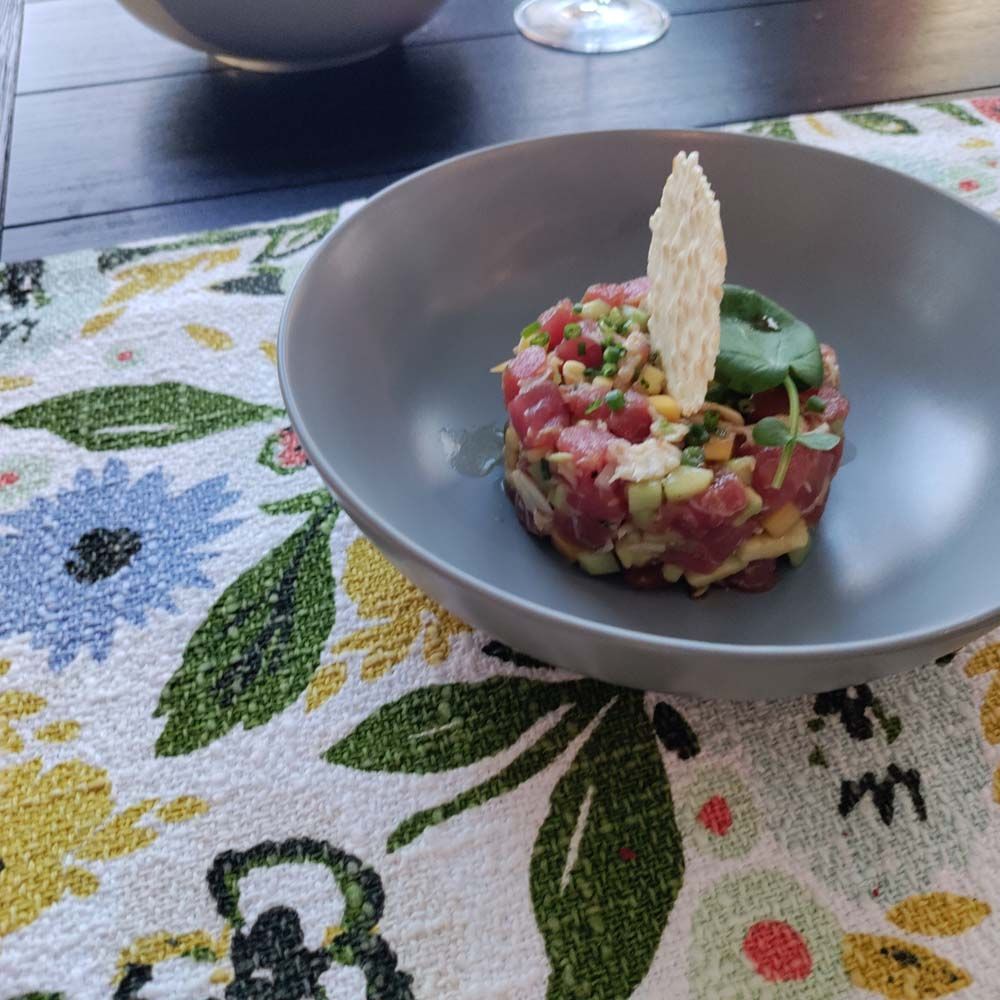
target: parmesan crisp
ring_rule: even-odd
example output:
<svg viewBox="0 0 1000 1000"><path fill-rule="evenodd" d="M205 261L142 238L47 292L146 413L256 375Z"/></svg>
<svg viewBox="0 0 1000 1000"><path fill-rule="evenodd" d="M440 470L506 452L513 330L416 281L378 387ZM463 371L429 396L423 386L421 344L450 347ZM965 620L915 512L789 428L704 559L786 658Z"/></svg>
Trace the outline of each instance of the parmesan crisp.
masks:
<svg viewBox="0 0 1000 1000"><path fill-rule="evenodd" d="M648 259L649 292L647 299L649 315L648 329L653 350L659 352L666 379L667 391L677 400L684 415L696 414L704 402L709 382L713 378L720 340L720 309L727 258L719 204L698 161L698 153L680 153L675 157L659 205L650 220L651 238Z"/></svg>

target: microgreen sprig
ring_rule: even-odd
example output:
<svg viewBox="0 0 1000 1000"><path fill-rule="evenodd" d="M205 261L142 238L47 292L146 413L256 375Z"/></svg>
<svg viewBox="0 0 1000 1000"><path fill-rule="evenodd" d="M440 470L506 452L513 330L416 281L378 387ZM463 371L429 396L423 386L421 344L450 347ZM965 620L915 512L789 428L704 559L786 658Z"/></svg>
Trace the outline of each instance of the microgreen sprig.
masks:
<svg viewBox="0 0 1000 1000"><path fill-rule="evenodd" d="M781 447L782 452L771 486L776 489L781 487L786 477L792 458L795 446L800 445L817 451L830 451L840 443L840 437L831 433L820 431L813 431L800 434L801 413L798 389L790 375L786 377L783 383L789 398L789 421L787 425L776 417L766 417L754 426L753 437L756 444L766 447Z"/></svg>

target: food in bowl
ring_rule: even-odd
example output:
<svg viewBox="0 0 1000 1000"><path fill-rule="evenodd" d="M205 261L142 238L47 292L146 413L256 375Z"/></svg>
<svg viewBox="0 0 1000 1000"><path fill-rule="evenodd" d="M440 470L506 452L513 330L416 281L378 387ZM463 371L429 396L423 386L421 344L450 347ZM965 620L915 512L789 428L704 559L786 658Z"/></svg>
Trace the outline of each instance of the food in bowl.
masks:
<svg viewBox="0 0 1000 1000"><path fill-rule="evenodd" d="M848 411L835 352L787 310L753 290L723 283L725 256L718 206L694 155L679 155L653 220L649 275L619 284L592 285L578 302L563 298L524 329L512 359L499 366L508 418L504 450L505 486L522 524L592 575L623 573L626 581L643 589L685 582L697 596L716 585L747 591L765 591L776 584L779 558L799 567L806 557L843 454L843 430Z"/></svg>

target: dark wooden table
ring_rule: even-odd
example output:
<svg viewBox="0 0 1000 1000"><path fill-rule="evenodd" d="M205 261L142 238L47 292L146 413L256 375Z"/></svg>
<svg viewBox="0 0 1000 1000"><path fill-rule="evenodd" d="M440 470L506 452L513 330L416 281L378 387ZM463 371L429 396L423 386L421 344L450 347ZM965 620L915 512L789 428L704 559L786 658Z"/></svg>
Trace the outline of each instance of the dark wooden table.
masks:
<svg viewBox="0 0 1000 1000"><path fill-rule="evenodd" d="M110 0L29 0L23 7L23 37L17 54L23 0L0 0L0 145L9 157L0 254L8 260L316 209L374 191L408 171L470 148L513 138L589 128L706 126L750 118L1000 87L1000 0L673 0L674 23L665 39L645 49L614 56L577 56L539 48L516 35L512 20L513 0L449 0L435 19L396 50L352 68L279 78L231 71L144 28Z"/></svg>

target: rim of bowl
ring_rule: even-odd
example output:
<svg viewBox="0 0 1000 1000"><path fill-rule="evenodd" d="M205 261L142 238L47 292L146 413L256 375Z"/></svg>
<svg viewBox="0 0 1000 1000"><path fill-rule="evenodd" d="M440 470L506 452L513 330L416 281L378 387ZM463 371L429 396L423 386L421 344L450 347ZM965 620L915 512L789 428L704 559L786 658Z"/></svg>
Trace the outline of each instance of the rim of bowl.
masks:
<svg viewBox="0 0 1000 1000"><path fill-rule="evenodd" d="M700 141L707 138L740 144L791 145L797 155L821 159L833 157L892 177L895 182L910 184L964 208L983 221L996 224L988 213L940 188L899 171L837 151L792 144L779 139L704 129L644 129L639 128L565 132L536 138L505 141L452 156L406 175L373 195L351 217L336 224L315 249L286 297L279 325L277 344L277 369L280 389L289 418L310 458L339 503L366 534L384 534L415 560L425 564L453 583L499 603L544 625L557 623L583 634L644 646L666 653L687 653L751 661L764 656L786 661L810 657L827 660L844 656L899 651L993 625L1000 621L1000 603L995 603L980 614L958 618L937 627L911 630L874 639L839 642L792 644L752 644L726 643L666 636L593 621L547 606L540 606L467 573L410 539L407 535L369 511L365 502L335 470L302 418L288 372L292 320L307 279L327 246L346 228L358 224L368 206L394 195L398 189L431 173L474 158L580 137L621 137L629 135L660 137L667 141Z"/></svg>

